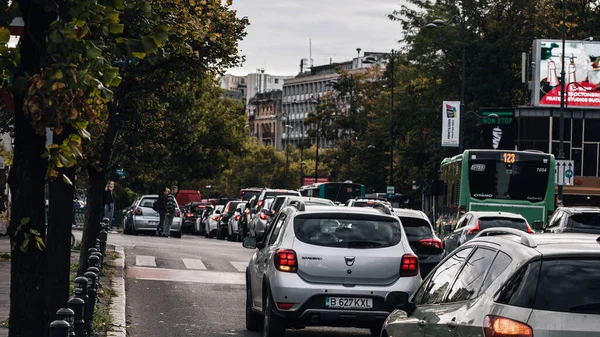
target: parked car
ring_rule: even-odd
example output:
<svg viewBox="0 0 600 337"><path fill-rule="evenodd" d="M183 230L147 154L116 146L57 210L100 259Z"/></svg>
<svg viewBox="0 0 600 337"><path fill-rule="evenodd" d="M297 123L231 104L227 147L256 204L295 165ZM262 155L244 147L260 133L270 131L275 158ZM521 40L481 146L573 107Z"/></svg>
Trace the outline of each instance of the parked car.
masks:
<svg viewBox="0 0 600 337"><path fill-rule="evenodd" d="M199 234L199 231L197 229L196 224L198 217L200 217L204 210L209 204L202 202L192 202L185 205L183 211L182 210L184 225L184 231L187 230L194 234Z"/></svg>
<svg viewBox="0 0 600 337"><path fill-rule="evenodd" d="M265 213L268 210L271 203L276 196L283 195L301 196L300 192L295 190L277 189L272 189L266 188L261 191L256 200L256 204L254 211L255 216L251 217L248 223L249 235L257 237L260 239L264 234L268 217Z"/></svg>
<svg viewBox="0 0 600 337"><path fill-rule="evenodd" d="M214 237L218 235L220 221L222 212L224 208L224 205L216 205L208 215L207 219L205 222L206 227L205 232L205 237L210 238Z"/></svg>
<svg viewBox="0 0 600 337"><path fill-rule="evenodd" d="M126 233L135 235L140 232L155 233L160 220L158 212L154 211L152 208L153 203L158 199L158 195L143 195L134 202L134 211L127 214L127 219L124 220L127 226ZM182 220L181 213L178 205L177 204L176 211L170 231L172 236L181 238Z"/></svg>
<svg viewBox="0 0 600 337"><path fill-rule="evenodd" d="M211 214L215 206L211 204L207 204L198 216L196 220L195 231L198 235L205 235L206 237L206 228L209 215Z"/></svg>
<svg viewBox="0 0 600 337"><path fill-rule="evenodd" d="M217 239L223 240L228 236L229 232L229 220L234 214L237 205L243 202L242 200L234 200L227 202L224 208L219 222L219 229L217 235ZM232 241L231 239L228 241Z"/></svg>
<svg viewBox="0 0 600 337"><path fill-rule="evenodd" d="M243 232L241 227L239 224L242 218L245 207L247 202L241 202L236 205L235 210L233 214L229 219L228 232L228 241L240 241L243 237Z"/></svg>
<svg viewBox="0 0 600 337"><path fill-rule="evenodd" d="M377 203L382 203L384 204L391 209L392 207L391 203L390 203L386 200L377 199L359 198L353 198L355 199L350 199L346 201L346 206L351 207L372 207Z"/></svg>
<svg viewBox="0 0 600 337"><path fill-rule="evenodd" d="M434 336L473 336L572 337L577 336L600 337L600 290L600 239L597 234L532 234L513 228L491 228L483 230L471 240L450 254L424 280L412 298L406 293L390 293L386 299L386 303L397 308L387 319L381 333L383 337L400 336L411 337Z"/></svg>
<svg viewBox="0 0 600 337"><path fill-rule="evenodd" d="M600 234L600 207L589 207L558 207L544 228L542 221L537 221L532 224L533 230L540 230L547 233L566 233L568 232L581 233Z"/></svg>
<svg viewBox="0 0 600 337"><path fill-rule="evenodd" d="M425 213L415 210L395 208L392 212L399 217L404 230L407 236L408 241L413 251L419 258L420 269L422 277L426 277L431 270L444 258L444 251L442 241L437 237L429 220Z"/></svg>
<svg viewBox="0 0 600 337"><path fill-rule="evenodd" d="M256 250L249 263L246 272L246 328L251 331L263 330L263 337L283 337L287 328L303 328L307 326L340 326L368 328L374 335L378 334L384 321L393 308L385 306L384 299L389 292L398 291L413 293L421 282L417 255L412 252L399 220L388 208L374 209L364 209L335 206L306 206L302 203L281 210L261 241L254 237L244 238L243 247Z"/></svg>
<svg viewBox="0 0 600 337"><path fill-rule="evenodd" d="M240 190L240 199L242 199L244 201L248 201L254 196L255 196L259 195L263 188L253 187L249 187L251 188L245 188Z"/></svg>
<svg viewBox="0 0 600 337"><path fill-rule="evenodd" d="M264 213L270 218L267 219L266 230L271 225L272 221L276 216L280 210L292 204L298 204L302 202L307 206L312 205L333 206L337 206L334 202L328 199L313 197L301 196L297 196L281 195L275 197L268 211Z"/></svg>
<svg viewBox="0 0 600 337"><path fill-rule="evenodd" d="M257 201L258 195L255 195L251 197L247 203L239 223L239 225L242 229L243 233L244 238L245 237L249 235L249 225L252 221L252 220L255 215L255 208Z"/></svg>
<svg viewBox="0 0 600 337"><path fill-rule="evenodd" d="M451 225L445 225L444 231L446 232L443 242L444 249L446 255L471 239L481 231L488 228L503 227L513 228L530 233L534 233L524 217L518 214L506 212L494 212L472 211L464 214L456 223L455 227L451 229Z"/></svg>

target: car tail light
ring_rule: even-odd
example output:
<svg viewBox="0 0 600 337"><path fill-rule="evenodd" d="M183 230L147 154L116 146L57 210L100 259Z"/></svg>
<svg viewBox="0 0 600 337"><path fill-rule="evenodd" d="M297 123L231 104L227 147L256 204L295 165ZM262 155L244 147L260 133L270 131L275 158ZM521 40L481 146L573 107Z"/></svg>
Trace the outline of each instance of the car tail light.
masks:
<svg viewBox="0 0 600 337"><path fill-rule="evenodd" d="M175 217L180 217L181 215L181 213L179 209L177 209L175 213Z"/></svg>
<svg viewBox="0 0 600 337"><path fill-rule="evenodd" d="M217 221L219 220L219 216L217 215L215 216L214 217L213 215L212 220Z"/></svg>
<svg viewBox="0 0 600 337"><path fill-rule="evenodd" d="M532 337L533 335L532 328L525 324L511 319L495 316L488 315L484 319L483 329L485 337Z"/></svg>
<svg viewBox="0 0 600 337"><path fill-rule="evenodd" d="M235 220L238 221L240 220L241 216L241 214L240 216L239 214L235 216Z"/></svg>
<svg viewBox="0 0 600 337"><path fill-rule="evenodd" d="M466 212L466 206L460 206L459 209L459 217L465 214Z"/></svg>
<svg viewBox="0 0 600 337"><path fill-rule="evenodd" d="M472 228L468 230L466 234L468 235L473 234L475 234L480 231L480 222L481 221L477 220L476 225Z"/></svg>
<svg viewBox="0 0 600 337"><path fill-rule="evenodd" d="M250 213L250 209L248 209L250 208L246 209L244 213L246 214L246 215Z"/></svg>
<svg viewBox="0 0 600 337"><path fill-rule="evenodd" d="M531 229L531 228L527 223L527 232L530 234L535 234L536 232Z"/></svg>
<svg viewBox="0 0 600 337"><path fill-rule="evenodd" d="M419 264L418 257L414 255L410 254L407 254L403 255L402 260L400 271L400 276L402 277L413 276L417 276L419 273Z"/></svg>
<svg viewBox="0 0 600 337"><path fill-rule="evenodd" d="M142 209L139 207L137 207L135 211L135 215L142 215L143 213L142 214Z"/></svg>
<svg viewBox="0 0 600 337"><path fill-rule="evenodd" d="M430 246L441 249L443 248L441 239L436 238L430 238L426 239L423 239L419 241L421 245L426 246Z"/></svg>
<svg viewBox="0 0 600 337"><path fill-rule="evenodd" d="M274 263L277 270L284 272L297 272L297 258L296 254L294 250L280 249L275 252Z"/></svg>
<svg viewBox="0 0 600 337"><path fill-rule="evenodd" d="M263 200L259 200L257 204L258 207L261 207L263 204Z"/></svg>
<svg viewBox="0 0 600 337"><path fill-rule="evenodd" d="M185 216L192 218L190 217L194 217L194 214L192 213L189 213Z"/></svg>
<svg viewBox="0 0 600 337"><path fill-rule="evenodd" d="M284 310L286 310L290 309L293 305L293 303L286 303L280 302L278 303L277 304L279 309Z"/></svg>
<svg viewBox="0 0 600 337"><path fill-rule="evenodd" d="M262 220L266 220L268 219L268 215L265 213L260 213L259 218Z"/></svg>

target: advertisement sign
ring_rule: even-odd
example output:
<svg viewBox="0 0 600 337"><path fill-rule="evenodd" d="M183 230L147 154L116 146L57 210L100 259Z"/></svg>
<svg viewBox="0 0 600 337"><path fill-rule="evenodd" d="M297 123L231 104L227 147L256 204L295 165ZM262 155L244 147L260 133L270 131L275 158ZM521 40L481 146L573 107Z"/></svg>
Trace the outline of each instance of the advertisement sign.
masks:
<svg viewBox="0 0 600 337"><path fill-rule="evenodd" d="M565 107L590 108L600 108L600 42L590 41L574 41L566 40L565 45L565 92L564 97ZM562 46L562 40L534 40L533 56L535 63L533 74L533 84L532 105L539 106L560 107L561 98Z"/></svg>
<svg viewBox="0 0 600 337"><path fill-rule="evenodd" d="M515 146L515 130L517 124L513 108L480 108L480 115L482 116L483 134L485 149L514 150Z"/></svg>
<svg viewBox="0 0 600 337"><path fill-rule="evenodd" d="M315 178L313 177L303 177L303 186L310 185L315 183ZM322 183L330 181L328 177L319 177L317 181L318 183Z"/></svg>
<svg viewBox="0 0 600 337"><path fill-rule="evenodd" d="M442 112L442 139L441 144L444 147L459 147L460 121L460 101L443 101Z"/></svg>

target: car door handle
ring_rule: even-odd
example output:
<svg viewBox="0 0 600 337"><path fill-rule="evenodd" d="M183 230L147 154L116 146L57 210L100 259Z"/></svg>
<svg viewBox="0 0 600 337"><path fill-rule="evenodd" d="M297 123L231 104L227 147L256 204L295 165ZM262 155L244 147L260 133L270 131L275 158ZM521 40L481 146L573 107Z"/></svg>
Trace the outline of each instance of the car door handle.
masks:
<svg viewBox="0 0 600 337"><path fill-rule="evenodd" d="M423 327L427 325L427 321L424 320L420 320L416 323L420 326Z"/></svg>
<svg viewBox="0 0 600 337"><path fill-rule="evenodd" d="M457 327L457 323L455 321L451 321L446 323L448 327L449 328L453 329Z"/></svg>

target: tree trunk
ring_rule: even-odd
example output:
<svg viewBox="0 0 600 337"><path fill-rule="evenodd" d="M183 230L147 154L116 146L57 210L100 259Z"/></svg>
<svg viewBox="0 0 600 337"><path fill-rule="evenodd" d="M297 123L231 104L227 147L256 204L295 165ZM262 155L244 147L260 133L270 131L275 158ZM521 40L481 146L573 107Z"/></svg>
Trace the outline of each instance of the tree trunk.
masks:
<svg viewBox="0 0 600 337"><path fill-rule="evenodd" d="M114 144L119 132L120 124L116 110L115 102L117 98L115 93L115 100L108 105L109 113L108 128L104 136L100 162L100 170L91 164L87 166L90 187L88 191L87 203L86 220L83 231L83 235L81 245L81 252L78 270L78 275L83 275L88 268L87 257L87 252L88 248L94 247L101 229L100 224L102 217L103 208L102 201L103 193L105 189L107 180L107 172Z"/></svg>
<svg viewBox="0 0 600 337"><path fill-rule="evenodd" d="M15 136L14 159L10 173L9 182L12 198L10 226L8 230L11 240L11 276L9 337L36 337L43 336L46 327L49 323L49 317L44 298L46 291L47 263L45 251L37 249L32 240L26 247L26 251L21 250L26 234L31 237L33 231L39 232L41 238L45 240L45 199L44 194L47 160L42 158L45 148L45 135L37 135L31 125L31 120L23 114L24 93L14 93L15 111ZM19 0L18 4L25 22L26 34L22 37L21 48L21 64L14 77L32 75L39 72L40 60L45 57L45 33L52 19L51 14L44 11L39 3L29 0Z"/></svg>
<svg viewBox="0 0 600 337"><path fill-rule="evenodd" d="M58 309L66 307L69 296L70 266L70 238L73 219L73 208L74 186L65 182L62 177L63 173L72 183L74 180L74 175L75 167L71 168L63 168L58 170L58 177L49 183L49 203L48 226L47 245L48 267L48 291L46 297L47 305L51 320L54 320L54 315ZM70 134L74 129L70 126L65 126L61 134L53 136L55 144L61 144Z"/></svg>

